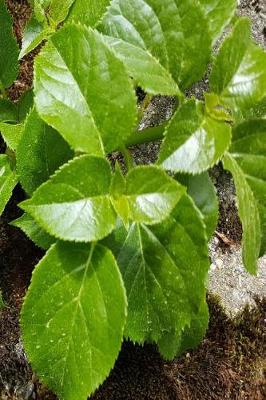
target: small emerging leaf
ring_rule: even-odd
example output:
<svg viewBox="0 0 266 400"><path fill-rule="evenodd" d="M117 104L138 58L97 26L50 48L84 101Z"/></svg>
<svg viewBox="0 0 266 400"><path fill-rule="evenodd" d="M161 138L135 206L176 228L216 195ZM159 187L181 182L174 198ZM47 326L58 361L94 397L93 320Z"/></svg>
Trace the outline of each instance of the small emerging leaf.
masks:
<svg viewBox="0 0 266 400"><path fill-rule="evenodd" d="M26 55L36 48L43 40L48 38L49 36L53 31L51 28L47 27L44 26L44 24L40 22L33 17L27 24L23 34L23 37L21 50L19 55L19 59L21 59Z"/></svg>
<svg viewBox="0 0 266 400"><path fill-rule="evenodd" d="M68 17L68 21L74 21L79 22L88 26L95 27L105 12L111 0L75 0L75 1L71 9Z"/></svg>

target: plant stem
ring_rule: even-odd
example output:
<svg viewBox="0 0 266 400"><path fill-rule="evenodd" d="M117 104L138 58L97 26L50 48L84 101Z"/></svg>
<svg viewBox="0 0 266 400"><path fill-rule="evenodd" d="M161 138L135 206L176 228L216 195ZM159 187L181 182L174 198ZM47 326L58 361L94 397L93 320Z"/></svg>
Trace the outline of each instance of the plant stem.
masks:
<svg viewBox="0 0 266 400"><path fill-rule="evenodd" d="M134 163L133 158L131 154L130 150L129 150L125 147L121 148L120 150L124 158L125 163L128 171L132 169L134 167Z"/></svg>
<svg viewBox="0 0 266 400"><path fill-rule="evenodd" d="M131 134L126 141L125 146L125 147L129 147L155 141L163 139L163 136L167 123L162 124L162 125L150 128L145 129L139 132L135 132Z"/></svg>

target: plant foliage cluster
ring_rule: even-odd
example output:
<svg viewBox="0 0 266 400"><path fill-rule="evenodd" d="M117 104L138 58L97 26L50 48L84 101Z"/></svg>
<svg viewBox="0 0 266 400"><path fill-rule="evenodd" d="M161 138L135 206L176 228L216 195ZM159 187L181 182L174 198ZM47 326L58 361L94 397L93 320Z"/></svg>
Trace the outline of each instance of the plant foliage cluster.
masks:
<svg viewBox="0 0 266 400"><path fill-rule="evenodd" d="M206 302L206 284L209 265L208 244L217 223L218 207L214 188L207 171L220 161L232 175L235 182L239 214L243 227L243 262L248 272L256 274L257 258L266 251L266 67L266 53L251 40L250 23L247 19L234 17L236 1L230 0L32 0L33 14L25 30L21 50L12 34L12 21L3 0L0 0L0 128L7 150L0 157L0 209L2 213L17 183L21 184L28 198L19 205L25 214L11 223L25 232L28 237L47 252L36 268L21 312L21 326L25 348L34 369L42 380L64 400L86 399L107 377L118 355L123 337L139 343L156 343L162 355L169 359L198 344L204 335L208 322L208 308ZM137 107L135 87L141 87L147 94L147 99L158 94L176 97L176 111L167 124L139 132L138 127L143 112ZM17 77L20 59L46 40L35 60L33 91L29 91L15 104L8 99L6 90ZM134 166L128 150L130 145L162 139L158 160L155 165ZM210 88L203 101L185 97L184 92L202 77L210 66ZM119 163L112 167L107 156L114 151L122 151L127 163L127 173L123 172ZM227 25L229 32L216 54L211 50Z"/></svg>

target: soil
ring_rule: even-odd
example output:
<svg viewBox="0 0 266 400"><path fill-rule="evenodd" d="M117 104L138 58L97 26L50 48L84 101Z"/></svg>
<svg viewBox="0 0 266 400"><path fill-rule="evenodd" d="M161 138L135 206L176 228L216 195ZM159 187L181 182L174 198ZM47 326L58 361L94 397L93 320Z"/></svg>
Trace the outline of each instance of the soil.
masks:
<svg viewBox="0 0 266 400"><path fill-rule="evenodd" d="M211 173L220 201L220 219L217 229L217 235L210 244L210 255L212 259L209 290L216 295L209 295L208 301L210 308L210 323L206 338L198 348L171 362L162 360L155 347L150 345L138 346L125 342L110 377L90 400L221 400L266 400L266 334L265 330L266 312L265 287L265 260L261 260L259 278L252 278L244 272L241 261L241 251L239 245L242 232L235 205L235 191L231 177L218 166ZM9 221L19 216L21 211L15 205L24 198L23 190L17 188L0 222L0 284L6 306L0 313L0 400L56 400L55 396L43 387L32 372L26 358L20 338L19 323L19 311L31 277L32 270L44 253L27 240L22 233L8 225ZM265 47L265 37L264 1L241 1L238 12L242 15L249 15L253 22L253 34L258 43ZM172 98L158 96L153 99L139 128L156 125L171 117L176 103ZM21 60L19 77L8 91L10 98L15 101L32 86L33 60L37 53L33 53ZM31 14L30 8L25 0L6 0L14 19L14 31L20 44L24 26ZM136 163L150 163L157 159L159 143L136 147L132 150ZM187 94L200 98L208 86L207 77ZM252 309L243 307L247 302L253 305ZM254 294L260 296L260 300L254 298ZM228 314L233 314L234 318L229 318ZM140 99L143 93L138 93Z"/></svg>

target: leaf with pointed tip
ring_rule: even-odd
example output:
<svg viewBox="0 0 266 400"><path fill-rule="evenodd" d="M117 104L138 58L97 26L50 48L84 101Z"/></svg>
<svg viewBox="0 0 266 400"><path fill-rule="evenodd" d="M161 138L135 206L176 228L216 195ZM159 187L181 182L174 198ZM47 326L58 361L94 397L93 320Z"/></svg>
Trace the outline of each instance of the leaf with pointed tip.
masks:
<svg viewBox="0 0 266 400"><path fill-rule="evenodd" d="M136 99L131 82L121 61L117 59L113 53L104 42L100 34L84 27L71 24L67 25L51 37L48 43L35 61L35 101L39 114L47 123L55 128L75 150L102 156L104 152L115 150L121 146L134 127L136 119Z"/></svg>
<svg viewBox="0 0 266 400"><path fill-rule="evenodd" d="M222 103L231 108L236 114L242 109L248 109L265 97L266 93L266 53L252 42L250 36L250 20L242 18L236 23L232 32L224 42L217 56L211 73L210 80L211 90L218 94Z"/></svg>
<svg viewBox="0 0 266 400"><path fill-rule="evenodd" d="M224 156L223 162L224 166L233 176L236 188L238 212L242 223L243 231L242 243L243 249L243 258L244 264L248 272L252 274L255 274L257 270L257 260L259 256L261 244L261 234L259 213L257 203L253 193L246 179L244 173L233 156L228 153Z"/></svg>
<svg viewBox="0 0 266 400"><path fill-rule="evenodd" d="M16 150L22 135L23 129L23 124L15 124L1 123L0 121L0 131L3 138L5 142L10 149L14 151Z"/></svg>
<svg viewBox="0 0 266 400"><path fill-rule="evenodd" d="M123 227L119 227L104 241L115 253L126 286L128 302L128 316L124 335L137 342L152 341L158 342L160 350L164 356L169 357L169 349L161 342L167 333L173 337L176 342L180 342L181 335L184 328L190 324L193 312L197 312L205 291L204 286L209 264L208 256L207 241L202 217L191 199L186 194L179 202L169 218L162 223L151 227L136 223L132 224L128 232ZM178 349L178 345L170 357L174 357Z"/></svg>
<svg viewBox="0 0 266 400"><path fill-rule="evenodd" d="M104 40L111 48L119 59L124 63L129 75L133 77L137 85L150 94L157 94L173 96L176 95L180 95L180 91L177 85L169 73L149 52L122 40L105 36Z"/></svg>
<svg viewBox="0 0 266 400"><path fill-rule="evenodd" d="M105 379L113 366L121 346L123 331L126 315L126 299L124 287L118 267L112 253L102 245L74 244L59 242L51 248L36 268L22 309L21 323L23 342L32 366L42 381L48 385L62 400L85 400Z"/></svg>
<svg viewBox="0 0 266 400"><path fill-rule="evenodd" d="M21 59L26 55L32 51L38 46L42 43L42 41L48 38L51 33L53 33L53 30L49 27L45 27L43 23L39 22L34 16L28 23L23 33L22 45L19 56L19 59Z"/></svg>
<svg viewBox="0 0 266 400"><path fill-rule="evenodd" d="M0 155L0 217L3 212L7 203L8 202L17 183L17 177L15 173L12 169L8 158L6 155Z"/></svg>
<svg viewBox="0 0 266 400"><path fill-rule="evenodd" d="M231 138L231 126L225 122L214 119L210 116L204 114L202 110L202 103L196 102L192 99L183 104L177 111L166 129L165 138L161 147L158 163L161 167L167 170L196 174L207 170L216 163L230 146Z"/></svg>
<svg viewBox="0 0 266 400"><path fill-rule="evenodd" d="M34 11L36 19L39 23L47 25L47 22L54 28L60 23L64 21L67 17L69 12L70 7L71 7L75 0L64 0L63 2L60 0L34 0Z"/></svg>
<svg viewBox="0 0 266 400"><path fill-rule="evenodd" d="M75 0L75 1L70 11L67 21L74 21L79 22L88 26L95 27L105 12L109 3L110 5L110 0Z"/></svg>
<svg viewBox="0 0 266 400"><path fill-rule="evenodd" d="M17 77L19 67L18 60L18 55L19 49L15 38L13 34L12 25L12 19L8 11L4 0L0 0L0 27L1 25L0 34L0 90L9 87Z"/></svg>
<svg viewBox="0 0 266 400"><path fill-rule="evenodd" d="M237 0L199 0L202 7L205 15L209 22L209 27L212 38L213 44L217 40L223 31L223 30L230 22L234 15L236 8L237 4Z"/></svg>
<svg viewBox="0 0 266 400"><path fill-rule="evenodd" d="M27 237L31 240L39 247L46 250L50 248L51 245L55 243L56 239L51 236L44 231L36 222L31 216L27 214L23 214L21 217L13 221L12 221L11 225L15 227L19 228L25 233Z"/></svg>
<svg viewBox="0 0 266 400"><path fill-rule="evenodd" d="M249 185L256 199L260 216L260 220L262 237L262 242L260 255L266 254L266 120L253 120L251 119L236 126L233 131L233 140L230 152L241 169L245 177L244 181ZM248 214L249 212L248 208L247 209L245 213ZM248 207L248 205L244 203L244 207ZM256 219L254 219L254 224L256 224ZM248 229L251 229L250 225Z"/></svg>
<svg viewBox="0 0 266 400"><path fill-rule="evenodd" d="M175 0L166 0L163 2L160 0L112 0L107 12L103 18L99 28L102 32L109 36L119 38L144 50L148 50L164 67L168 69L176 81L184 89L201 78L205 70L210 57L211 47L211 40L208 28L208 24L200 5L194 1L190 0L177 1Z"/></svg>
<svg viewBox="0 0 266 400"><path fill-rule="evenodd" d="M133 221L148 224L155 224L160 222L167 218L185 192L184 187L179 184L162 170L155 166L140 166L131 170L126 177L126 189L125 193L128 203L130 219Z"/></svg>
<svg viewBox="0 0 266 400"><path fill-rule="evenodd" d="M194 201L196 205L199 209L203 215L207 234L209 240L212 236L216 228L218 220L218 216L219 210L217 197L215 188L207 172L198 175L192 176L193 175L181 174L177 175L177 180L181 183L187 187L187 191Z"/></svg>
<svg viewBox="0 0 266 400"><path fill-rule="evenodd" d="M50 176L62 165L72 158L75 155L63 138L52 128L47 125L40 118L34 108L29 115L26 121L21 139L18 146L16 155L17 157L17 171L19 175L21 184L23 188L28 194L32 194L43 182L47 181Z"/></svg>
<svg viewBox="0 0 266 400"><path fill-rule="evenodd" d="M21 203L20 207L33 217L40 226L51 235L63 240L81 242L87 242L99 240L111 233L115 226L116 218L116 214L112 206L110 198L111 172L110 166L105 159L86 155L74 159L57 171L47 182L40 186L30 199Z"/></svg>

